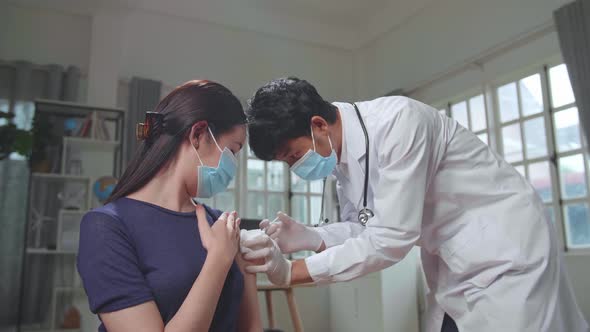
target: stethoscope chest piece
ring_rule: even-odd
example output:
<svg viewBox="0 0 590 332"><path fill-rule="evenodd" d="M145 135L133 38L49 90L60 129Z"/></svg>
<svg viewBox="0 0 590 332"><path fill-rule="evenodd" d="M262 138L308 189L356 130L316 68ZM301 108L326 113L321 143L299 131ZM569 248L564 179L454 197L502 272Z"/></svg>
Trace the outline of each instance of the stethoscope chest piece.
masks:
<svg viewBox="0 0 590 332"><path fill-rule="evenodd" d="M359 211L358 218L359 222L365 227L369 219L373 217L374 215L373 211L370 209L365 207Z"/></svg>

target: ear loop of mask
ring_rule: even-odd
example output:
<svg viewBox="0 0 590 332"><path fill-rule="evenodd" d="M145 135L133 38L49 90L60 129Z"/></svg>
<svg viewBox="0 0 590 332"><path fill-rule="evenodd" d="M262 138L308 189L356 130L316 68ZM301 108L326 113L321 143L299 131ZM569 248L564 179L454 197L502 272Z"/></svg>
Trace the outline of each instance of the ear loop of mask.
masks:
<svg viewBox="0 0 590 332"><path fill-rule="evenodd" d="M208 130L215 144L220 152L224 152L223 151L218 144L209 126L208 125Z"/></svg>
<svg viewBox="0 0 590 332"><path fill-rule="evenodd" d="M313 146L313 151L316 152L316 147L314 135L312 127L310 127L311 134ZM331 150L333 150L333 148L331 140L329 135L328 134L328 138Z"/></svg>
<svg viewBox="0 0 590 332"><path fill-rule="evenodd" d="M208 130L216 146L219 150L219 151L223 152L223 151L218 144L209 126L208 125ZM204 166L204 164L201 159L197 149L194 145L193 148L195 149L198 159L201 164L201 166ZM313 136L313 133L312 134Z"/></svg>

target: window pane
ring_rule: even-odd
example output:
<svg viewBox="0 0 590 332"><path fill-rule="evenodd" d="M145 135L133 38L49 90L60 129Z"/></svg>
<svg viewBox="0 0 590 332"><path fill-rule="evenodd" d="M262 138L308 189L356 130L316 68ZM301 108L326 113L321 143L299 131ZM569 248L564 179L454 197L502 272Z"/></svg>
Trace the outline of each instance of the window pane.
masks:
<svg viewBox="0 0 590 332"><path fill-rule="evenodd" d="M8 100L4 99L0 99L0 112L7 113L9 109L9 107ZM7 120L2 118L0 118L0 125L5 125L7 122Z"/></svg>
<svg viewBox="0 0 590 332"><path fill-rule="evenodd" d="M307 201L306 196L302 195L293 195L291 199L291 217L296 220L305 224L310 224L307 216Z"/></svg>
<svg viewBox="0 0 590 332"><path fill-rule="evenodd" d="M310 203L311 223L313 224L319 221L320 216L321 212L321 197L319 196L310 196Z"/></svg>
<svg viewBox="0 0 590 332"><path fill-rule="evenodd" d="M519 161L523 159L522 152L522 142L521 138L520 127L518 123L501 128L502 130L502 134L504 153L504 157L508 162L512 162Z"/></svg>
<svg viewBox="0 0 590 332"><path fill-rule="evenodd" d="M467 108L466 102L461 102L451 106L451 115L453 119L454 119L460 124L464 127L469 129L468 121Z"/></svg>
<svg viewBox="0 0 590 332"><path fill-rule="evenodd" d="M519 82L521 97L522 108L522 112L524 116L535 114L543 111L543 98L540 75L536 74L523 79Z"/></svg>
<svg viewBox="0 0 590 332"><path fill-rule="evenodd" d="M487 128L484 100L483 95L479 95L470 99L469 103L469 107L471 114L472 131L478 131Z"/></svg>
<svg viewBox="0 0 590 332"><path fill-rule="evenodd" d="M34 112L34 104L31 102L26 102L23 101L14 103L14 110L15 116L13 119L14 124L20 129L29 130L31 129Z"/></svg>
<svg viewBox="0 0 590 332"><path fill-rule="evenodd" d="M301 193L307 192L307 189L308 181L302 179L293 173L291 171L290 175L291 181L291 191L294 192L303 192Z"/></svg>
<svg viewBox="0 0 590 332"><path fill-rule="evenodd" d="M564 208L564 214L567 232L566 231L567 237L568 247L586 247L590 246L590 223L588 209L588 205L584 203L582 204L576 204L566 205Z"/></svg>
<svg viewBox="0 0 590 332"><path fill-rule="evenodd" d="M524 122L524 131L526 144L526 148L527 158L536 158L548 155L547 154L547 144L545 128L544 119L543 117L539 117L534 119Z"/></svg>
<svg viewBox="0 0 590 332"><path fill-rule="evenodd" d="M537 192L544 202L548 202L552 201L552 188L550 172L549 163L547 160L542 162L535 163L528 165L528 174L531 185L535 188Z"/></svg>
<svg viewBox="0 0 590 332"><path fill-rule="evenodd" d="M268 217L266 215L265 217L264 200L265 196L260 193L256 192L248 192L248 205L246 209L248 218L252 218L263 219Z"/></svg>
<svg viewBox="0 0 590 332"><path fill-rule="evenodd" d="M582 197L586 195L586 183L584 161L582 154L581 154L559 158L559 167L561 187L561 191L564 199Z"/></svg>
<svg viewBox="0 0 590 332"><path fill-rule="evenodd" d="M320 193L321 195L323 188L323 180L318 180L314 181L311 181L309 182L310 186L310 192L313 193Z"/></svg>
<svg viewBox="0 0 590 332"><path fill-rule="evenodd" d="M489 144L488 139L488 134L486 133L481 133L483 134L479 134L478 137L480 140L486 144Z"/></svg>
<svg viewBox="0 0 590 332"><path fill-rule="evenodd" d="M551 92L552 103L554 108L556 108L568 104L573 103L575 100L569 77L566 65L562 64L557 66L556 66L549 69L550 86Z"/></svg>
<svg viewBox="0 0 590 332"><path fill-rule="evenodd" d="M236 209L235 203L234 199L235 195L233 191L226 191L228 192L223 192L216 195L215 198L215 204L214 208L227 212L235 211Z"/></svg>
<svg viewBox="0 0 590 332"><path fill-rule="evenodd" d="M286 211L285 196L284 194L269 194L267 204L268 206L267 213L266 217L272 220L279 211L283 211L284 212Z"/></svg>
<svg viewBox="0 0 590 332"><path fill-rule="evenodd" d="M284 172L285 174L284 162L273 161L271 162L267 162L267 186L268 190L273 191L285 191L285 185Z"/></svg>
<svg viewBox="0 0 590 332"><path fill-rule="evenodd" d="M518 105L517 92L516 88L516 84L517 83L513 82L506 85L502 86L498 88L498 95L500 114L501 122L505 122L519 118Z"/></svg>
<svg viewBox="0 0 590 332"><path fill-rule="evenodd" d="M247 162L248 169L247 167L247 183L248 189L264 190L264 161L258 160L252 160L252 159Z"/></svg>
<svg viewBox="0 0 590 332"><path fill-rule="evenodd" d="M554 123L556 134L556 138L557 150L560 152L581 148L579 126L578 109L575 107L569 109L557 112L554 116Z"/></svg>
<svg viewBox="0 0 590 332"><path fill-rule="evenodd" d="M514 166L515 169L524 177L526 177L524 165L517 165L519 166Z"/></svg>

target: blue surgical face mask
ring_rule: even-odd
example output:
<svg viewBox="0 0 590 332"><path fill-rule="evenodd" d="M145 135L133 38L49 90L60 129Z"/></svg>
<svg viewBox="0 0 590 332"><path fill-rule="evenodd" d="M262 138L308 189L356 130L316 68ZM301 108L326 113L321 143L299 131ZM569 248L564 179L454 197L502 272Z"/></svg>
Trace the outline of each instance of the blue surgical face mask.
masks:
<svg viewBox="0 0 590 332"><path fill-rule="evenodd" d="M198 181L196 197L201 198L209 198L217 194L225 191L235 175L237 167L237 160L231 151L226 147L222 150L215 139L209 127L209 132L221 154L218 164L216 168L204 165L196 148L195 149L198 158L201 164L198 168Z"/></svg>
<svg viewBox="0 0 590 332"><path fill-rule="evenodd" d="M329 176L333 171L337 163L337 158L329 136L328 136L331 152L330 156L324 157L316 152L315 139L312 129L311 133L313 145L313 150L310 150L291 166L291 171L292 171L301 178L305 180L318 180Z"/></svg>

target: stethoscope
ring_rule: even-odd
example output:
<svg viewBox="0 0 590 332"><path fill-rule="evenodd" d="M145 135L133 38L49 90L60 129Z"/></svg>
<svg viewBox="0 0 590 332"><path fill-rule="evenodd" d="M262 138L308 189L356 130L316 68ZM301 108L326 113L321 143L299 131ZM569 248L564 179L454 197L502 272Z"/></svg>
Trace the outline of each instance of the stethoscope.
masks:
<svg viewBox="0 0 590 332"><path fill-rule="evenodd" d="M358 216L358 220L361 225L366 226L367 222L374 216L374 212L369 208L367 206L367 194L368 190L369 170L369 138L368 133L360 112L356 104L353 104L365 137L365 173L364 178L363 201L363 208L359 211ZM329 219L324 217L324 202L325 194L326 180L324 177L323 184L322 195L320 211L319 223L314 226L318 226L329 223Z"/></svg>

